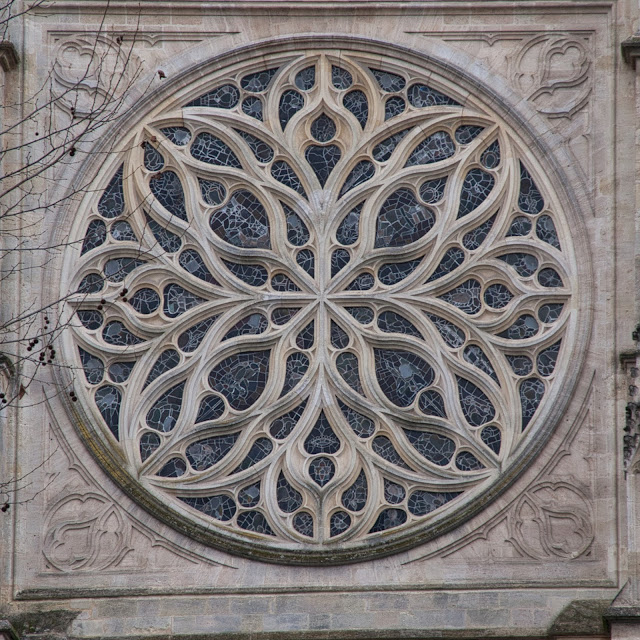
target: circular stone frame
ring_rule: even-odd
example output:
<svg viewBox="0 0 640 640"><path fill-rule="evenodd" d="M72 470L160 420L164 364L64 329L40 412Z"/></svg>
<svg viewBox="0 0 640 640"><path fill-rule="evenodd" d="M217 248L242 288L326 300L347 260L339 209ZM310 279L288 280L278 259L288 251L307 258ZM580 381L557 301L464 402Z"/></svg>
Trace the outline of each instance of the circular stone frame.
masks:
<svg viewBox="0 0 640 640"><path fill-rule="evenodd" d="M497 477L480 491L460 501L456 508L437 514L426 523L399 530L390 529L370 538L351 543L328 543L323 546L315 544L271 542L260 535L243 533L235 530L209 526L201 519L184 517L188 510L167 503L159 495L137 479L136 472L119 451L115 451L108 437L95 427L95 411L81 397L81 402L68 405L68 410L85 444L104 469L131 498L160 520L187 536L210 546L241 556L269 562L298 565L343 564L390 555L416 546L451 530L478 513L516 480L544 446L568 404L580 370L590 330L590 260L574 261L572 300L571 348L563 356L565 386L561 390L558 382L534 418L535 425ZM351 54L369 56L376 53L422 69L425 77L437 76L457 89L458 96L468 93L489 112L497 115L535 164L536 170L541 176L540 165L545 164L547 182L571 227L573 245L583 258L589 255L577 199L569 187L575 180L568 179L553 152L549 149L539 131L533 130L531 114L525 114L507 105L506 100L472 77L447 62L399 47L363 39L314 36L276 40L239 48L183 71L180 79L145 98L114 127L111 137L116 135L115 131L132 130L148 114L161 112L155 104L169 102L174 93L183 96L190 86L212 87L221 70L242 60L260 60L272 54L295 53L304 50L335 52L347 51ZM63 348L67 358L76 349L67 331ZM94 178L99 169L89 161L81 176ZM65 272L72 270L73 255L66 255ZM105 163L113 174L114 163ZM106 185L103 168L100 182ZM60 380L69 385L71 378ZM191 99L197 95L190 90Z"/></svg>

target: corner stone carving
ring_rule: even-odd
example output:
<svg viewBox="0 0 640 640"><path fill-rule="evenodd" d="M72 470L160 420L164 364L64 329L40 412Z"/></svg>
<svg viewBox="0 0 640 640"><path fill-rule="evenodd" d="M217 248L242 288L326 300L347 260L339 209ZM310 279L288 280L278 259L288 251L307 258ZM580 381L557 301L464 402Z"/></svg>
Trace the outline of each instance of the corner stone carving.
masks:
<svg viewBox="0 0 640 640"><path fill-rule="evenodd" d="M174 567L178 561L194 566L199 564L222 565L235 568L234 564L210 558L180 547L150 529L128 514L106 494L73 451L58 425L52 419L50 423L51 442L46 464L48 475L45 493L46 516L44 521L42 552L47 572L82 573L113 571L150 571Z"/></svg>
<svg viewBox="0 0 640 640"><path fill-rule="evenodd" d="M563 145L576 162L575 166L580 170L590 193L594 193L594 162L592 150L592 133L594 69L593 32L588 30L549 32L525 30L507 30L496 32L473 31L409 32L448 42L496 73L503 74L505 80L537 110L539 114L547 119L551 130L562 138Z"/></svg>
<svg viewBox="0 0 640 640"><path fill-rule="evenodd" d="M559 448L538 475L523 492L490 520L466 537L426 555L409 560L406 564L437 557L466 562L475 560L483 562L487 560L512 562L579 561L592 561L595 535L592 500L593 490L586 480L592 476L591 459L593 432L593 406L596 401L593 381L577 418Z"/></svg>
<svg viewBox="0 0 640 640"><path fill-rule="evenodd" d="M593 519L592 511L587 497L584 492L566 482L542 482L535 485L523 495L508 516L510 536L509 540L522 556L541 560L558 558L563 559L573 559L581 556L587 552L593 541L594 535L592 523Z"/></svg>
<svg viewBox="0 0 640 640"><path fill-rule="evenodd" d="M132 45L124 45L122 37L102 34L76 35L60 42L55 56L52 73L54 94L58 106L75 117L87 116L106 109L113 110L117 107L118 101L132 85L141 71L141 62L132 53Z"/></svg>
<svg viewBox="0 0 640 640"><path fill-rule="evenodd" d="M131 534L131 526L111 501L98 493L89 492L82 494L72 494L55 503L50 510L46 526L47 531L43 547L44 556L52 567L61 571L88 570L103 570L119 563L129 551L133 550L130 544Z"/></svg>
<svg viewBox="0 0 640 640"><path fill-rule="evenodd" d="M525 98L534 103L539 112L551 118L564 117L572 118L587 102L592 88L590 73L591 63L589 54L582 39L567 35L550 36L540 35L527 40L515 58L512 73L512 82Z"/></svg>

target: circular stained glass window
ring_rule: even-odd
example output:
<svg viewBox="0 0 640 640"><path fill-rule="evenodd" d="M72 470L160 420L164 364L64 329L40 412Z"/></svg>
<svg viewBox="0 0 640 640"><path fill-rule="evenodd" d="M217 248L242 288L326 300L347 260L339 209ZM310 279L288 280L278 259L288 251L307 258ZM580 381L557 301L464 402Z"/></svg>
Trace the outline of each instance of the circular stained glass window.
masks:
<svg viewBox="0 0 640 640"><path fill-rule="evenodd" d="M576 354L576 265L567 219L541 166L512 129L481 100L430 68L388 53L303 48L237 58L175 93L130 131L76 216L77 245L66 266L77 293L70 300L75 322L66 342L67 358L76 364L75 389L90 420L84 436L134 482L132 493L157 515L199 539L234 552L282 562L345 562L414 545L477 506L479 496L498 486L515 462L526 458L549 427L550 406L567 394L566 363Z"/></svg>

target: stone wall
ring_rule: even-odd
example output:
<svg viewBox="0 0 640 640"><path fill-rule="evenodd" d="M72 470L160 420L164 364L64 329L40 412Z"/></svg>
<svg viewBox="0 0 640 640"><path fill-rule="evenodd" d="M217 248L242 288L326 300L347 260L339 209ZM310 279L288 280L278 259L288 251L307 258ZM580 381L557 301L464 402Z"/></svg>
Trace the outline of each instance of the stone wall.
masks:
<svg viewBox="0 0 640 640"><path fill-rule="evenodd" d="M171 100L256 52L295 51L311 45L331 51L358 49L383 57L387 50L465 92L517 141L513 147L535 167L541 189L552 195L560 237L574 252L565 344L572 340L574 351L561 362L554 400L539 417L539 436L525 441L517 464L496 466L499 488L477 495L460 515L439 521L407 545L390 536L365 557L342 555L339 565L307 546L283 547L282 558L260 541L223 544L215 522L207 522L148 498L149 485L124 456L113 455L98 414L75 381L85 376L70 354L75 352L68 309L53 304L50 315L67 328L55 337L62 364L41 368L18 402L0 411L0 477L11 479L8 510L0 515L0 611L21 637L58 638L479 638L639 638L637 581L636 342L632 333L636 325L637 96L632 41L625 60L619 45L638 29L638 6L626 1L450 2L127 2L85 1L39 5L14 22L8 35L18 50L19 65L4 69L8 103L17 96L36 94L43 84L57 99L50 111L52 128L63 127L91 110L97 94L112 92L114 116L75 145L74 153L34 180L34 190L55 205L23 215L22 230L30 242L76 243L39 264L38 254L24 250L22 268L2 280L1 314L53 302L75 276L86 225L81 215L98 197L86 184L104 191L133 132L162 117ZM34 139L41 122L25 122L17 142ZM8 390L20 388L21 380L8 368L3 383ZM25 161L16 155L4 157L5 167ZM312 559L295 564L295 548Z"/></svg>

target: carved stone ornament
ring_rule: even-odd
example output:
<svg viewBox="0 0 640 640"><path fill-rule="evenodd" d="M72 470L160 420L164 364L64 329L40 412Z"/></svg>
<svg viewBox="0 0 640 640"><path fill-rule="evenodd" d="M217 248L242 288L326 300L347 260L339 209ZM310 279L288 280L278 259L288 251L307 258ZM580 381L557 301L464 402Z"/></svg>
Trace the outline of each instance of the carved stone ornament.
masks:
<svg viewBox="0 0 640 640"><path fill-rule="evenodd" d="M100 111L108 105L115 107L115 101L123 95L131 85L138 73L139 61L132 55L130 47L123 47L121 39L102 34L87 33L74 35L61 41L58 46L52 72L54 83L54 92L57 98L56 103L59 107L77 116L86 116Z"/></svg>
<svg viewBox="0 0 640 640"><path fill-rule="evenodd" d="M54 506L44 542L43 553L49 564L60 571L79 570L83 569L100 570L107 568L121 560L131 549L129 539L129 529L120 512L108 499L98 493L87 493L83 495L72 495L64 498Z"/></svg>
<svg viewBox="0 0 640 640"><path fill-rule="evenodd" d="M590 55L584 41L568 34L551 37L544 33L529 40L514 59L513 81L527 99L534 103L541 113L551 118L565 117L570 118L587 103L592 89L592 81L589 73L591 65Z"/></svg>
<svg viewBox="0 0 640 640"><path fill-rule="evenodd" d="M524 494L510 515L512 535L511 542L523 556L544 560L553 558L572 559L582 556L589 548L594 540L592 510L587 498L573 486L566 482L541 482Z"/></svg>
<svg viewBox="0 0 640 640"><path fill-rule="evenodd" d="M542 165L521 138L480 96L471 95L432 65L386 48L335 48L298 46L236 55L173 94L122 136L122 151L109 157L76 215L65 270L75 294L68 305L75 318L65 344L66 360L76 366L77 422L87 443L116 480L149 510L188 535L233 552L283 563L347 562L410 547L458 524L510 481L548 435L576 375L567 378L581 332L576 259L567 216ZM523 519L533 508L547 524L546 494L538 493L521 508ZM94 524L112 531L106 514Z"/></svg>

